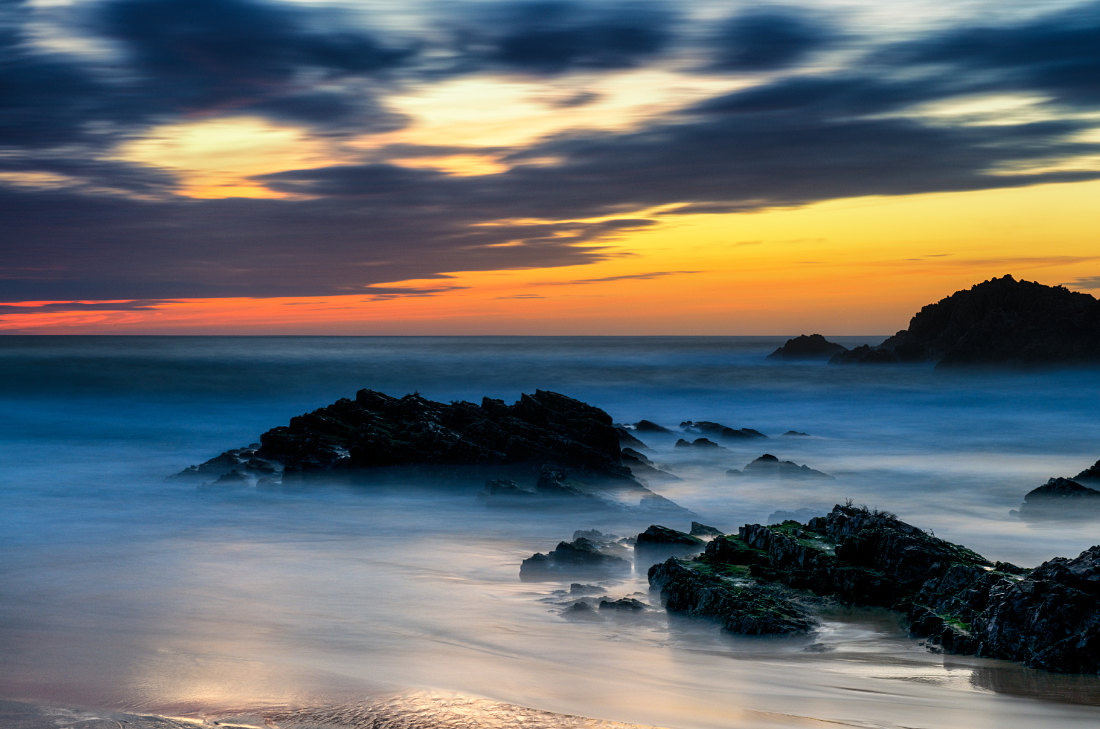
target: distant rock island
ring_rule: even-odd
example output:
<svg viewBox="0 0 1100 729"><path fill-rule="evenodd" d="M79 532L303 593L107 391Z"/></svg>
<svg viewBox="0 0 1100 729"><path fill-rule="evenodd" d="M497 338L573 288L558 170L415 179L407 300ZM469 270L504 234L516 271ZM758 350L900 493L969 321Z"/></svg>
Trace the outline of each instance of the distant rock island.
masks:
<svg viewBox="0 0 1100 729"><path fill-rule="evenodd" d="M847 348L842 345L828 341L822 334L812 334L810 335L803 335L787 340L785 344L768 355L767 359L782 360L808 360L827 359L842 353L848 352Z"/></svg>
<svg viewBox="0 0 1100 729"><path fill-rule="evenodd" d="M1084 484L1100 485L1100 460L1093 465L1082 471L1072 478L1058 477L1052 478L1045 484L1034 489L1026 494L1018 513L1020 517L1026 520L1083 520L1100 519L1100 490L1090 487Z"/></svg>
<svg viewBox="0 0 1100 729"><path fill-rule="evenodd" d="M830 363L906 363L935 362L938 366L1001 365L1017 366L1100 363L1100 301L1087 294L1071 291L1063 287L1016 280L1009 274L979 284L924 307L911 319L908 329L900 331L876 347L864 345L832 356Z"/></svg>

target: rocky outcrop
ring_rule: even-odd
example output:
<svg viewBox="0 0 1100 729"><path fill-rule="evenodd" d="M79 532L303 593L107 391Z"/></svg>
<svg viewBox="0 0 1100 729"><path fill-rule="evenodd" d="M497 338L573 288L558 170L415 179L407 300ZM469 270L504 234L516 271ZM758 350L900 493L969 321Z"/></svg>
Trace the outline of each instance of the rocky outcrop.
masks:
<svg viewBox="0 0 1100 729"><path fill-rule="evenodd" d="M581 536L571 542L561 542L549 554L537 553L521 562L520 575L521 580L539 580L578 576L589 577L604 577L628 574L631 569L631 563L622 557L611 553L607 547Z"/></svg>
<svg viewBox="0 0 1100 729"><path fill-rule="evenodd" d="M666 609L672 612L715 619L729 632L748 635L768 635L808 632L816 623L803 597L770 585L715 572L707 563L697 561L691 562L671 558L650 568L648 576L651 587L659 590Z"/></svg>
<svg viewBox="0 0 1100 729"><path fill-rule="evenodd" d="M1030 520L1055 519L1094 519L1100 517L1100 491L1083 485L1075 480L1063 478L1052 478L1045 484L1027 493L1019 510L1019 517Z"/></svg>
<svg viewBox="0 0 1100 729"><path fill-rule="evenodd" d="M703 540L696 536L660 525L651 525L643 532L637 535L635 542L635 547L658 545L669 545L686 546L701 549L704 544Z"/></svg>
<svg viewBox="0 0 1100 729"><path fill-rule="evenodd" d="M963 546L939 539L886 513L848 506L836 506L828 515L813 518L805 525L791 521L772 526L746 525L735 534L714 538L701 556L691 561L671 559L650 569L650 585L660 590L668 610L718 618L728 630L748 632L797 632L809 629L815 597L852 605L886 607L905 613L911 632L951 651L1020 661L1032 667L1065 672L1100 673L1100 545L1072 559L1056 558L1030 571L1004 563L993 563ZM760 614L758 593L767 595L767 607L802 619L788 623L782 619L758 621L746 617Z"/></svg>
<svg viewBox="0 0 1100 729"><path fill-rule="evenodd" d="M800 465L790 461L780 461L776 456L769 454L765 454L746 465L743 470L729 469L726 475L735 476L744 475L748 476L783 479L832 479L832 476L804 465Z"/></svg>
<svg viewBox="0 0 1100 729"><path fill-rule="evenodd" d="M635 423L634 427L635 431L642 433L671 433L671 430L652 421L644 419Z"/></svg>
<svg viewBox="0 0 1100 729"><path fill-rule="evenodd" d="M179 475L229 483L284 483L323 474L326 478L361 479L382 469L415 467L425 478L481 480L491 477L480 497L492 505L526 503L534 496L544 500L610 496L603 503L618 508L633 501L648 510L676 508L651 492L633 476L620 447L621 434L605 411L560 394L539 390L511 404L485 397L479 405L467 402L438 403L413 394L398 398L370 390L360 390L353 399L342 399L326 407L292 418L288 424L265 432L256 446L228 451L200 465L190 467ZM629 463L653 478L660 474L635 450Z"/></svg>
<svg viewBox="0 0 1100 729"><path fill-rule="evenodd" d="M895 363L934 362L941 366L990 365L1051 365L1100 363L1100 301L1087 294L1071 291L1061 286L1047 286L1034 282L1018 281L1007 275L989 280L924 307L911 320L907 329L900 331L876 347L863 346L831 357L831 363Z"/></svg>
<svg viewBox="0 0 1100 729"><path fill-rule="evenodd" d="M765 434L750 428L743 428L737 429L712 421L684 421L679 425L687 432L704 434L725 439L736 440L767 438Z"/></svg>
<svg viewBox="0 0 1100 729"><path fill-rule="evenodd" d="M674 445L677 448L693 448L712 449L721 448L718 444L705 437L701 437L690 441L682 438L678 439Z"/></svg>
<svg viewBox="0 0 1100 729"><path fill-rule="evenodd" d="M693 520L691 523L689 534L696 537L703 538L710 538L722 536L722 532L716 528Z"/></svg>
<svg viewBox="0 0 1100 729"><path fill-rule="evenodd" d="M1100 484L1100 459L1094 464L1073 477L1073 481L1089 483L1092 482Z"/></svg>
<svg viewBox="0 0 1100 729"><path fill-rule="evenodd" d="M785 344L768 355L767 359L778 360L824 360L849 350L842 345L828 341L822 334L813 334L811 335L801 335L787 340Z"/></svg>

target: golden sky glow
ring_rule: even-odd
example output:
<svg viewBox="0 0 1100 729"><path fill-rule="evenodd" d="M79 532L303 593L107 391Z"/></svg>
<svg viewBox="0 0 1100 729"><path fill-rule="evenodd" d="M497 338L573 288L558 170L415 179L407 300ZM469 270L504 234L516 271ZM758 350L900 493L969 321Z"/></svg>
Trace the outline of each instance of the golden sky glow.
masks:
<svg viewBox="0 0 1100 729"><path fill-rule="evenodd" d="M198 12L179 0L107 0L81 16L79 3L41 1L12 10L6 52L12 71L10 143L0 146L0 200L8 232L0 261L0 331L58 333L603 334L886 334L903 327L920 306L991 277L1007 275L1088 291L1100 291L1100 105L1089 75L1100 61L1088 39L1100 30L1100 5L1093 0L1059 0L1048 5L920 0L901 8L860 0L820 0L739 8L705 0L687 9L658 2L532 4L521 1L412 5L402 10L289 0L209 0Z"/></svg>
<svg viewBox="0 0 1100 729"><path fill-rule="evenodd" d="M1088 206L1100 196L1100 182L977 192L841 200L804 207L736 214L667 216L661 225L612 242L623 255L603 263L582 266L487 272L451 272L445 284L453 289L437 295L392 297L364 294L325 297L174 300L147 310L0 314L0 324L15 331L151 333L449 334L530 334L791 334L821 330L835 335L887 334L904 327L919 307L981 280L1011 272L1018 277L1057 285L1093 272L1100 258L1095 232L1100 229L1100 206ZM392 285L414 290L438 288L440 279L394 281ZM1042 242L1058 239L1058 254L1050 255Z"/></svg>

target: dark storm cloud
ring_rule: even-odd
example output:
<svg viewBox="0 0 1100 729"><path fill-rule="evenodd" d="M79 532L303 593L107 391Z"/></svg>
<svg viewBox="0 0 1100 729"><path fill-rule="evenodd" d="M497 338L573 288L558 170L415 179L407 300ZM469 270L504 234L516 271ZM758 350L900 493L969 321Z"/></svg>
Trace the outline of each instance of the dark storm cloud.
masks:
<svg viewBox="0 0 1100 729"><path fill-rule="evenodd" d="M961 28L887 49L880 54L882 62L900 65L938 65L948 72L961 72L978 82L994 88L1047 92L1062 102L1073 106L1100 104L1100 2L1088 2L1073 8L1013 25L990 24Z"/></svg>
<svg viewBox="0 0 1100 729"><path fill-rule="evenodd" d="M160 299L138 300L108 302L102 301L91 302L83 301L60 301L37 305L22 305L0 304L0 315L11 314L27 314L57 312L88 311L134 311L153 310L165 304L179 303L175 301Z"/></svg>
<svg viewBox="0 0 1100 729"><path fill-rule="evenodd" d="M601 260L610 254L592 241L614 223L578 223L474 225L486 219L484 206L473 205L464 211L462 198L445 201L426 173L423 194L415 199L401 191L387 196L295 201L238 199L146 201L99 197L62 191L38 192L0 189L0 216L6 227L0 239L0 301L185 298L228 296L302 296L358 293L397 295L395 290L368 287L372 284L435 276L439 271L476 270L574 265Z"/></svg>
<svg viewBox="0 0 1100 729"><path fill-rule="evenodd" d="M828 46L837 40L837 34L826 21L804 10L785 7L763 6L734 16L723 23L712 39L715 49L708 68L721 71L766 71L786 67L804 60L811 54Z"/></svg>
<svg viewBox="0 0 1100 729"><path fill-rule="evenodd" d="M0 5L0 145L38 146L62 143L82 134L84 125L90 119L94 119L102 107L101 96L106 91L99 82L70 60L38 51L31 45L26 34L31 10L26 3L7 0Z"/></svg>
<svg viewBox="0 0 1100 729"><path fill-rule="evenodd" d="M313 88L327 82L388 71L407 63L415 53L413 48L387 45L344 14L333 10L257 0L116 0L95 6L91 27L119 44L144 95L143 103L160 105L165 111L207 112L216 111L259 111L310 122L345 120L353 116L359 124L370 119L358 99L363 96L361 89L345 92Z"/></svg>
<svg viewBox="0 0 1100 729"><path fill-rule="evenodd" d="M618 69L636 66L662 52L674 39L672 13L660 4L628 2L600 3L565 0L542 0L533 2L489 5L478 8L455 6L455 14L449 19L457 53L456 70L464 71L492 68L536 74L554 74L583 69Z"/></svg>

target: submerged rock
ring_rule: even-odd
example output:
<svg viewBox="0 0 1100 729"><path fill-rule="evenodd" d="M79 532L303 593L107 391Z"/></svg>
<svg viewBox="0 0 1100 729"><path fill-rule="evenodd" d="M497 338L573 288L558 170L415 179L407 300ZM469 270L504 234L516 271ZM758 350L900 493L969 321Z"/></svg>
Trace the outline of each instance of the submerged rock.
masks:
<svg viewBox="0 0 1100 729"><path fill-rule="evenodd" d="M881 606L905 613L911 633L942 645L945 650L1020 661L1031 667L1067 672L1100 673L1100 545L1072 559L1056 558L1029 572L1005 563L993 563L963 546L939 539L886 513L848 506L836 506L829 514L811 519L806 525L791 521L772 526L746 525L735 534L712 539L702 556L690 561L671 559L650 569L650 584L660 590L668 610L718 618L732 632L802 632L812 627L814 598L861 606Z"/></svg>
<svg viewBox="0 0 1100 729"><path fill-rule="evenodd" d="M706 525L696 521L692 521L689 533L691 535L699 538L710 537L717 537L723 534L721 531L711 526Z"/></svg>
<svg viewBox="0 0 1100 729"><path fill-rule="evenodd" d="M848 352L847 348L842 345L829 341L819 333L810 335L801 335L787 340L785 344L768 355L767 359L786 360L825 360L839 353Z"/></svg>
<svg viewBox="0 0 1100 729"><path fill-rule="evenodd" d="M734 469L727 471L727 475L748 475L762 477L785 479L832 479L833 477L823 472L789 461L780 461L776 456L769 454L765 454L746 465L741 472Z"/></svg>
<svg viewBox="0 0 1100 729"><path fill-rule="evenodd" d="M555 549L546 554L537 553L522 561L520 568L520 579L528 580L559 579L564 576L610 576L628 574L632 568L629 561L618 556L608 553L596 543L581 536L571 542L560 542Z"/></svg>
<svg viewBox="0 0 1100 729"><path fill-rule="evenodd" d="M718 444L704 437L700 437L693 441L689 441L684 439L678 439L674 445L677 448L704 448L708 449L713 448L721 448Z"/></svg>
<svg viewBox="0 0 1100 729"><path fill-rule="evenodd" d="M643 532L637 535L635 542L636 547L658 545L671 545L697 547L701 549L704 545L703 540L696 536L661 525L651 525Z"/></svg>
<svg viewBox="0 0 1100 729"><path fill-rule="evenodd" d="M759 431L749 428L736 429L713 421L684 421L679 425L688 432L701 433L725 439L738 440L765 438L768 437Z"/></svg>
<svg viewBox="0 0 1100 729"><path fill-rule="evenodd" d="M646 610L648 606L644 603L634 598L624 597L613 601L605 599L600 601L598 605L598 610L605 611L616 611L637 612Z"/></svg>
<svg viewBox="0 0 1100 729"><path fill-rule="evenodd" d="M620 444L622 434L605 411L560 394L542 390L523 395L512 405L487 397L478 405L467 402L437 403L412 393L398 399L372 390L360 390L353 399L342 399L326 407L292 418L289 424L264 432L257 446L228 451L200 465L190 467L179 475L210 481L220 478L270 483L301 481L320 475L328 479L364 480L397 468L416 469L412 477L419 482L446 483L489 481L479 496L486 504L510 506L542 501L565 502L616 509L631 508L684 512L671 502L656 496L634 477L624 458ZM629 463L643 471L644 455L632 450ZM659 474L656 468L646 474L655 479Z"/></svg>
<svg viewBox="0 0 1100 729"><path fill-rule="evenodd" d="M1052 478L1045 484L1027 493L1019 510L1020 518L1032 520L1055 519L1092 519L1100 517L1100 491L1083 485L1074 480L1063 478Z"/></svg>
<svg viewBox="0 0 1100 729"><path fill-rule="evenodd" d="M832 356L831 363L875 363L936 362L939 366L990 365L1079 364L1100 362L1100 301L1087 294L1071 291L1061 286L1052 287L1033 282L1018 281L1008 275L983 282L924 307L911 320L907 329L900 331L876 347L864 346Z"/></svg>
<svg viewBox="0 0 1100 729"><path fill-rule="evenodd" d="M671 430L652 421L644 419L635 423L634 428L636 432L645 433L671 433Z"/></svg>
<svg viewBox="0 0 1100 729"><path fill-rule="evenodd" d="M1073 480L1079 482L1093 482L1100 483L1100 459L1095 464L1084 470L1073 477Z"/></svg>

